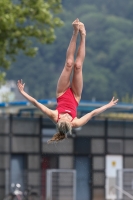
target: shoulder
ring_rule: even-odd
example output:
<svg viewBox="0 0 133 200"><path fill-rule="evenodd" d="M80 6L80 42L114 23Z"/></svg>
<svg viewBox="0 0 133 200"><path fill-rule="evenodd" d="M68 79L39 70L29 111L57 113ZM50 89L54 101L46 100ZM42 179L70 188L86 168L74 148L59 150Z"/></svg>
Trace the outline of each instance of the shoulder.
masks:
<svg viewBox="0 0 133 200"><path fill-rule="evenodd" d="M79 120L76 116L71 123L72 125L72 127L78 127L78 120Z"/></svg>
<svg viewBox="0 0 133 200"><path fill-rule="evenodd" d="M51 117L50 115L51 120L55 122L56 123L57 123L58 117L58 111L56 110L51 110Z"/></svg>

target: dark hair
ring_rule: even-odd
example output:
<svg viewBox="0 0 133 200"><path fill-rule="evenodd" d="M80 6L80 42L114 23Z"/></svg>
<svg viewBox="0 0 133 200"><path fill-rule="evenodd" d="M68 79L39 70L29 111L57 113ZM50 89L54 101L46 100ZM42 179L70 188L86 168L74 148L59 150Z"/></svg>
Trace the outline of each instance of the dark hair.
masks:
<svg viewBox="0 0 133 200"><path fill-rule="evenodd" d="M66 138L67 138L67 133L70 133L71 135L71 130L72 128L70 123L68 122L64 122L66 121L62 122L58 122L56 126L58 131L58 133L56 133L50 140L49 139L47 143L56 142L60 141Z"/></svg>

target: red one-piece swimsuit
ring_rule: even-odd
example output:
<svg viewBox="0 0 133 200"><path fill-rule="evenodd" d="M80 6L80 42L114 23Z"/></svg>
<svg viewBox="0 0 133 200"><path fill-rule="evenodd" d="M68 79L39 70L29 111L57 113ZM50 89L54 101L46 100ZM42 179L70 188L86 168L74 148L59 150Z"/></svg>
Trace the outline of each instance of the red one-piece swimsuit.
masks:
<svg viewBox="0 0 133 200"><path fill-rule="evenodd" d="M59 119L59 115L62 113L67 113L71 115L72 119L73 120L77 115L77 111L78 103L75 98L75 97L71 88L68 88L65 92L64 94L57 98L57 105L56 110L58 110L58 118L57 122Z"/></svg>

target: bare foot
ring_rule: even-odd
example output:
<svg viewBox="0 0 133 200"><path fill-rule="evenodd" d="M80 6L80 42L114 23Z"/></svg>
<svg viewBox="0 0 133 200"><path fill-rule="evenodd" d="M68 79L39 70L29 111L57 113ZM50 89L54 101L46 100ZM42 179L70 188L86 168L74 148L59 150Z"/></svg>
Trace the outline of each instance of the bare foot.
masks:
<svg viewBox="0 0 133 200"><path fill-rule="evenodd" d="M78 18L72 23L74 30L74 32L78 32L79 30L79 19Z"/></svg>
<svg viewBox="0 0 133 200"><path fill-rule="evenodd" d="M86 37L86 32L84 24L81 22L79 22L79 30L81 35L85 35Z"/></svg>

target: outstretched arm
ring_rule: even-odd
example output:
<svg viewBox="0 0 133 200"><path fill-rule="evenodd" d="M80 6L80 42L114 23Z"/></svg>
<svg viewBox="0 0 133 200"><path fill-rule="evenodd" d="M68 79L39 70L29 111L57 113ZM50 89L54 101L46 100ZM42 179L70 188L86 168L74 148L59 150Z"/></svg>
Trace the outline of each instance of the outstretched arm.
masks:
<svg viewBox="0 0 133 200"><path fill-rule="evenodd" d="M75 126L77 127L82 126L88 122L91 118L101 113L117 104L118 100L118 99L115 100L114 96L111 101L107 104L97 109L96 109L80 118L75 121Z"/></svg>
<svg viewBox="0 0 133 200"><path fill-rule="evenodd" d="M44 113L50 117L52 117L53 112L51 112L53 111L42 104L40 103L35 99L26 93L24 90L25 83L22 83L22 80L18 80L17 85L20 92L23 96L35 106L38 108Z"/></svg>

